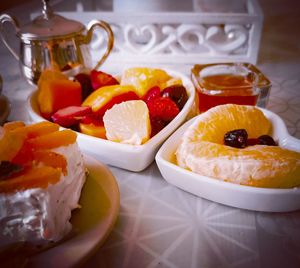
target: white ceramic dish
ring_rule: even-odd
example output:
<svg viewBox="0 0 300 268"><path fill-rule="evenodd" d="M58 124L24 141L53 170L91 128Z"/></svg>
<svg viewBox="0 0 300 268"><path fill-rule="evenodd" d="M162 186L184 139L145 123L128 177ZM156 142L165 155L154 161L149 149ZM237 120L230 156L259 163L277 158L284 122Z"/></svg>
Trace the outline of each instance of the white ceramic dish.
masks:
<svg viewBox="0 0 300 268"><path fill-rule="evenodd" d="M272 189L253 187L234 184L203 176L182 168L174 164L174 153L179 143L181 137L185 131L195 118L187 122L176 131L171 136L161 147L156 156L156 162L163 177L170 183L186 191L203 198L226 205L249 210L272 212L283 212L292 211L300 209L300 187L289 189ZM284 123L279 116L265 109L261 109L272 124L273 130L272 136L278 141L280 146L289 149L300 152L300 140L290 136Z"/></svg>
<svg viewBox="0 0 300 268"><path fill-rule="evenodd" d="M89 258L105 240L113 228L119 212L120 198L118 186L114 177L107 167L89 156L85 156L85 161L89 174L86 182L83 188L79 203L82 207L72 213L71 222L73 226L73 235L68 239L45 251L36 255L29 259L28 267L72 267L81 264Z"/></svg>
<svg viewBox="0 0 300 268"><path fill-rule="evenodd" d="M118 143L102 139L79 133L77 140L82 151L93 156L104 163L132 171L140 171L146 168L154 159L156 153L161 145L168 137L175 130L184 122L191 109L194 102L195 94L195 90L193 85L189 78L183 74L172 70L164 69L170 75L174 77L178 77L182 79L183 84L186 88L189 96L188 101L180 112L166 127L144 144L135 146L131 145ZM30 116L34 122L45 121L45 120L40 114L37 102L37 93L35 90L29 97L27 104Z"/></svg>

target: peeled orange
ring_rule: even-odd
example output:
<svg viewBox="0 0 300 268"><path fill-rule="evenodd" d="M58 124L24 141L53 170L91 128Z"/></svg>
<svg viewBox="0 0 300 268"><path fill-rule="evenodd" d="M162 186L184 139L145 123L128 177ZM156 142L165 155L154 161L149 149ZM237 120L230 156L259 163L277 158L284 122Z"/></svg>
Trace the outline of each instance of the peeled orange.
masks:
<svg viewBox="0 0 300 268"><path fill-rule="evenodd" d="M261 111L253 106L243 106L230 104L215 107L200 115L184 134L176 153L177 162L179 166L189 169L198 174L222 180L240 184L260 187L277 188L288 188L300 185L300 153L284 149L277 146L271 146L259 145L251 146L241 149L230 147L223 144L223 138L225 133L232 130L242 128L246 129L250 138L256 138L261 135L268 134L271 128L271 124Z"/></svg>
<svg viewBox="0 0 300 268"><path fill-rule="evenodd" d="M151 132L151 128L148 108L144 101L138 100L133 100L120 103L115 105L110 109L106 111L103 118L106 134L107 139L112 141L129 144L139 145L147 141L150 137Z"/></svg>

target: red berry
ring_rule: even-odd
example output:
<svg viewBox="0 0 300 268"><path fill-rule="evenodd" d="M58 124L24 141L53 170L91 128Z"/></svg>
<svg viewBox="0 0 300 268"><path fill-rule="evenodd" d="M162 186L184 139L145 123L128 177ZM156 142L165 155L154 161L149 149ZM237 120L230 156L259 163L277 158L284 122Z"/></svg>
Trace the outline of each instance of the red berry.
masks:
<svg viewBox="0 0 300 268"><path fill-rule="evenodd" d="M51 116L53 122L58 124L61 126L65 127L69 127L79 122L81 118L82 117L92 112L91 107L74 106L70 106L59 110Z"/></svg>
<svg viewBox="0 0 300 268"><path fill-rule="evenodd" d="M143 96L142 100L143 99L146 103L153 99L161 97L160 96L161 91L160 88L157 86L155 86L153 87L147 91L147 93Z"/></svg>
<svg viewBox="0 0 300 268"><path fill-rule="evenodd" d="M161 92L161 96L164 97L168 97L172 99L177 105L180 110L183 108L188 99L188 96L185 87L181 85L173 85L166 88Z"/></svg>
<svg viewBox="0 0 300 268"><path fill-rule="evenodd" d="M119 83L114 77L109 74L100 71L94 70L92 70L90 74L92 86L94 90L95 90L104 86L114 85L118 85Z"/></svg>
<svg viewBox="0 0 300 268"><path fill-rule="evenodd" d="M150 116L150 117L154 118L156 117L167 122L169 122L180 112L178 107L177 106L174 101L167 97L161 97L150 100L147 104L149 110Z"/></svg>

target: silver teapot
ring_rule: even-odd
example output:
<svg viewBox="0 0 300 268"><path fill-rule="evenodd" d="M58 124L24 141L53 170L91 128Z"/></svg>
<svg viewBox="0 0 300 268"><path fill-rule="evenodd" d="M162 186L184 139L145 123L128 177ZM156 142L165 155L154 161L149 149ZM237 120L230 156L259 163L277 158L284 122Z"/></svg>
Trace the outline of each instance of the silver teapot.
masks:
<svg viewBox="0 0 300 268"><path fill-rule="evenodd" d="M54 13L48 4L49 0L43 0L43 10L42 15L36 18L28 24L21 27L16 19L7 14L0 15L0 36L4 43L12 54L19 62L21 70L23 74L29 83L35 85L39 78L42 71L50 67L58 68L63 71L76 70L81 67L86 68L92 68L97 69L106 59L110 53L113 47L114 39L113 33L110 27L105 21L93 20L86 27L81 23L77 21L67 19ZM94 67L92 63L88 46L92 38L95 27L100 27L104 29L108 36L107 47L105 52L102 57ZM7 22L11 23L14 27L16 31L16 35L20 41L20 50L18 54L9 44L7 37L4 31L4 24Z"/></svg>

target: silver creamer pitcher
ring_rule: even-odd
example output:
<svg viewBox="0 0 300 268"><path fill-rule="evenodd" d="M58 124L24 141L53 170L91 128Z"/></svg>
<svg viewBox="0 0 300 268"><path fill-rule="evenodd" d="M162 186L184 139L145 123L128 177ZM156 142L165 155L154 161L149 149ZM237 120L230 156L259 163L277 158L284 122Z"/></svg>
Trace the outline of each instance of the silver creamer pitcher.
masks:
<svg viewBox="0 0 300 268"><path fill-rule="evenodd" d="M21 70L28 82L32 84L36 84L40 76L41 72L47 68L52 67L58 68L63 71L79 69L77 67L98 68L104 62L113 48L114 38L113 33L110 27L105 21L93 20L88 24L87 28L81 23L77 21L68 19L54 13L48 4L49 0L43 0L43 14L28 24L21 27L16 19L7 14L0 15L0 36L4 43L12 54L19 62ZM108 36L107 47L105 52L101 58L95 66L91 66L92 64L88 45L92 38L95 27L103 28L106 32ZM16 31L16 35L20 41L20 51L17 52L9 45L7 37L4 31L4 26L6 22L12 23Z"/></svg>

